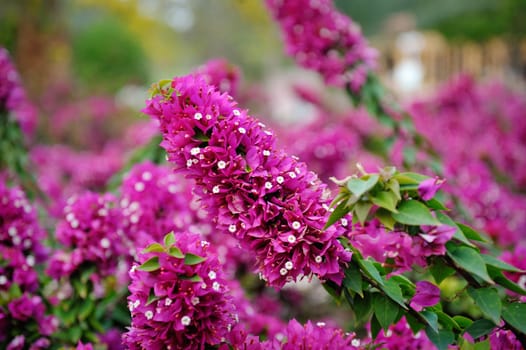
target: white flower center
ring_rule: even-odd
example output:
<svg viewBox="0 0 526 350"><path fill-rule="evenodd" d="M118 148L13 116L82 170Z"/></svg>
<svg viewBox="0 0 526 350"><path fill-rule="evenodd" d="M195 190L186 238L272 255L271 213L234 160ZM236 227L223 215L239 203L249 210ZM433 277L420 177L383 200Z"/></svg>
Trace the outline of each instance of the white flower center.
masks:
<svg viewBox="0 0 526 350"><path fill-rule="evenodd" d="M219 185L217 185L213 187L212 192L216 194L220 192L220 190Z"/></svg>
<svg viewBox="0 0 526 350"><path fill-rule="evenodd" d="M322 257L318 255L318 256L315 257L315 262L317 263L321 263L323 259Z"/></svg>
<svg viewBox="0 0 526 350"><path fill-rule="evenodd" d="M280 274L283 276L285 276L288 272L289 271L285 268L281 268L280 270Z"/></svg>
<svg viewBox="0 0 526 350"><path fill-rule="evenodd" d="M246 129L242 127L239 127L238 130L241 134L246 134Z"/></svg>
<svg viewBox="0 0 526 350"><path fill-rule="evenodd" d="M183 326L187 326L190 325L191 321L191 318L190 317L185 315L181 318L181 322Z"/></svg>
<svg viewBox="0 0 526 350"><path fill-rule="evenodd" d="M282 176L278 176L276 179L276 181L280 184L282 184L284 182L284 178Z"/></svg>
<svg viewBox="0 0 526 350"><path fill-rule="evenodd" d="M212 280L216 279L216 273L214 271L210 271L208 274L208 277Z"/></svg>
<svg viewBox="0 0 526 350"><path fill-rule="evenodd" d="M293 268L293 263L291 261L287 261L285 264L285 268L288 270L292 270Z"/></svg>
<svg viewBox="0 0 526 350"><path fill-rule="evenodd" d="M144 183L140 182L136 182L138 183L135 183L134 188L137 192L141 192L143 191L145 187Z"/></svg>
<svg viewBox="0 0 526 350"><path fill-rule="evenodd" d="M202 114L198 112L199 113L195 113L194 115L194 119L199 120L201 120L203 116L202 115Z"/></svg>
<svg viewBox="0 0 526 350"><path fill-rule="evenodd" d="M272 183L270 182L266 182L265 185L266 190L267 189L271 189L272 187Z"/></svg>
<svg viewBox="0 0 526 350"><path fill-rule="evenodd" d="M296 221L295 220L292 224L292 228L296 230L300 229L301 226L300 222Z"/></svg>
<svg viewBox="0 0 526 350"><path fill-rule="evenodd" d="M143 176L141 176L144 181L148 181L152 179L152 175L149 171L145 171L142 175Z"/></svg>
<svg viewBox="0 0 526 350"><path fill-rule="evenodd" d="M268 150L263 150L263 152L262 152L264 156L270 156L270 151Z"/></svg>
<svg viewBox="0 0 526 350"><path fill-rule="evenodd" d="M145 317L149 320L151 320L153 317L154 316L152 311L150 310L149 310L145 312Z"/></svg>
<svg viewBox="0 0 526 350"><path fill-rule="evenodd" d="M287 239L289 243L295 243L296 241L296 237L293 235L289 235Z"/></svg>
<svg viewBox="0 0 526 350"><path fill-rule="evenodd" d="M236 225L232 224L231 224L228 229L229 231L229 232L233 233L236 232L237 228Z"/></svg>
<svg viewBox="0 0 526 350"><path fill-rule="evenodd" d="M192 148L190 152L192 155L196 155L200 153L201 150L200 147L196 147Z"/></svg>
<svg viewBox="0 0 526 350"><path fill-rule="evenodd" d="M226 166L226 162L221 160L221 161L218 162L217 165L219 169L224 169Z"/></svg>

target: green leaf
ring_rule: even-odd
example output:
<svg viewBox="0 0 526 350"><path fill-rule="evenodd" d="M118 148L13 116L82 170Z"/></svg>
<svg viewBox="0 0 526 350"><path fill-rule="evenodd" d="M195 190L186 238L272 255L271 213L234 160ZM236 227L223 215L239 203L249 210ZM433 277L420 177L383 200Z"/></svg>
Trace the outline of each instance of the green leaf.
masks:
<svg viewBox="0 0 526 350"><path fill-rule="evenodd" d="M347 188L357 197L361 197L365 193L371 189L377 184L379 179L379 175L375 174L370 175L368 179L356 178L352 178L348 180L347 184Z"/></svg>
<svg viewBox="0 0 526 350"><path fill-rule="evenodd" d="M189 277L187 276L182 276L181 279L184 280L188 280L194 282L201 282L204 280L198 275L194 275Z"/></svg>
<svg viewBox="0 0 526 350"><path fill-rule="evenodd" d="M384 283L384 280L382 278L380 274L372 262L368 260L360 260L359 263L362 268L367 274L370 277L375 281L381 285L385 284Z"/></svg>
<svg viewBox="0 0 526 350"><path fill-rule="evenodd" d="M493 284L493 280L489 276L486 267L486 265L479 252L472 248L464 246L446 245L447 249L447 253L459 267L468 272L472 273L481 278L488 283Z"/></svg>
<svg viewBox="0 0 526 350"><path fill-rule="evenodd" d="M78 319L81 321L85 320L91 314L95 307L95 303L92 299L88 298L88 299L83 300L80 304L78 312Z"/></svg>
<svg viewBox="0 0 526 350"><path fill-rule="evenodd" d="M455 269L452 268L446 265L442 260L436 259L432 265L430 265L429 269L436 283L439 284L445 279L455 273Z"/></svg>
<svg viewBox="0 0 526 350"><path fill-rule="evenodd" d="M363 224L366 220L371 208L372 208L372 203L368 202L360 201L355 204L354 208L354 212L359 222Z"/></svg>
<svg viewBox="0 0 526 350"><path fill-rule="evenodd" d="M426 330L426 334L431 342L440 350L447 350L449 344L453 343L455 339L455 336L453 332L449 330L442 329L437 332L428 327Z"/></svg>
<svg viewBox="0 0 526 350"><path fill-rule="evenodd" d="M438 332L438 317L436 313L432 311L428 310L423 310L425 311L420 312L420 314L426 321L428 325L433 331Z"/></svg>
<svg viewBox="0 0 526 350"><path fill-rule="evenodd" d="M487 242L487 240L482 237L479 233L472 228L468 226L458 222L456 222L457 226L461 229L465 236L469 239L482 242Z"/></svg>
<svg viewBox="0 0 526 350"><path fill-rule="evenodd" d="M206 258L196 255L195 255L191 253L187 253L185 256L184 260L184 264L187 265L195 265L200 263L206 260Z"/></svg>
<svg viewBox="0 0 526 350"><path fill-rule="evenodd" d="M353 304L350 305L355 315L356 319L358 323L362 323L368 320L370 314L371 314L373 306L372 305L372 296L368 293L364 293L364 297L360 298L359 296L355 296L353 300Z"/></svg>
<svg viewBox="0 0 526 350"><path fill-rule="evenodd" d="M461 328L455 320L450 316L444 312L440 311L435 311L438 317L438 322L444 327L442 328L453 330L453 329L460 330L461 330Z"/></svg>
<svg viewBox="0 0 526 350"><path fill-rule="evenodd" d="M463 243L468 246L473 247L475 247L465 236L462 231L452 219L447 215L441 212L436 212L437 219L442 223L451 227L455 228L455 232L454 233L453 238Z"/></svg>
<svg viewBox="0 0 526 350"><path fill-rule="evenodd" d="M398 314L399 309L398 305L393 302L389 299L382 295L378 293L373 294L373 307L375 316L383 329L387 331L388 327L393 323L396 318Z"/></svg>
<svg viewBox="0 0 526 350"><path fill-rule="evenodd" d="M371 334L373 339L375 339L379 333L381 329L381 326L375 314L373 314L373 315L370 322Z"/></svg>
<svg viewBox="0 0 526 350"><path fill-rule="evenodd" d="M153 288L150 288L150 290L149 295L147 300L146 305L147 306L156 301L160 299L160 297L156 296L154 291Z"/></svg>
<svg viewBox="0 0 526 350"><path fill-rule="evenodd" d="M72 344L77 344L80 339L82 335L82 329L77 325L71 327L69 327L68 330L69 339Z"/></svg>
<svg viewBox="0 0 526 350"><path fill-rule="evenodd" d="M392 212L397 213L396 204L397 206L398 201L395 194L391 192L382 191L370 197L371 202L376 205L382 208L384 208Z"/></svg>
<svg viewBox="0 0 526 350"><path fill-rule="evenodd" d="M484 336L488 334L496 327L494 323L492 321L485 319L480 319L475 321L472 324L466 328L466 332L470 334L474 339Z"/></svg>
<svg viewBox="0 0 526 350"><path fill-rule="evenodd" d="M400 172L392 177L398 181L400 185L417 184L427 179L429 179L429 177L421 174L409 172Z"/></svg>
<svg viewBox="0 0 526 350"><path fill-rule="evenodd" d="M185 256L178 247L174 246L171 246L168 250L168 254L173 257L180 259L185 258Z"/></svg>
<svg viewBox="0 0 526 350"><path fill-rule="evenodd" d="M390 190L395 196L395 197L398 201L401 200L400 189L400 185L398 181L394 179L390 179L386 184L386 188Z"/></svg>
<svg viewBox="0 0 526 350"><path fill-rule="evenodd" d="M148 246L142 251L143 254L147 253L156 252L164 252L164 248L161 244L157 243L153 243Z"/></svg>
<svg viewBox="0 0 526 350"><path fill-rule="evenodd" d="M497 325L500 323L500 319L502 307L501 301L499 296L496 290L492 288L483 288L477 289L473 288L469 288L468 291L469 294L473 299L484 315L488 317Z"/></svg>
<svg viewBox="0 0 526 350"><path fill-rule="evenodd" d="M478 342L474 344L474 350L491 350L490 345L490 341L491 340L487 339L486 340Z"/></svg>
<svg viewBox="0 0 526 350"><path fill-rule="evenodd" d="M494 281L498 284L514 292L522 295L526 295L526 290L517 284L513 282L503 275L502 271L499 269L490 265L487 266L488 272L489 274Z"/></svg>
<svg viewBox="0 0 526 350"><path fill-rule="evenodd" d="M349 267L345 270L344 274L345 276L343 282L344 287L349 289L363 297L362 286L362 277L358 267L355 263L351 263Z"/></svg>
<svg viewBox="0 0 526 350"><path fill-rule="evenodd" d="M160 259L156 256L147 260L137 268L140 270L150 272L155 271L160 268L159 260Z"/></svg>
<svg viewBox="0 0 526 350"><path fill-rule="evenodd" d="M483 259L486 264L492 266L501 270L520 273L525 273L526 271L515 267L490 255L485 254L481 254L481 255Z"/></svg>
<svg viewBox="0 0 526 350"><path fill-rule="evenodd" d="M347 205L347 201L343 200L334 210L329 217L329 218L325 226L324 225L324 230L331 226L332 225L337 221L347 214L349 213L350 209Z"/></svg>
<svg viewBox="0 0 526 350"><path fill-rule="evenodd" d="M433 225L437 226L441 224L437 219L433 217L429 209L422 203L418 201L414 200L410 200L401 202L397 209L398 209L398 213L393 213L392 216L395 220L403 224L410 225L420 226L421 225Z"/></svg>
<svg viewBox="0 0 526 350"><path fill-rule="evenodd" d="M406 277L402 275L394 275L392 276L391 276L390 280L396 281L401 288L404 295L412 296L414 294L415 290L416 287L414 283Z"/></svg>
<svg viewBox="0 0 526 350"><path fill-rule="evenodd" d="M169 233L164 237L164 245L167 249L168 248L175 244L176 241L174 232L173 231Z"/></svg>
<svg viewBox="0 0 526 350"><path fill-rule="evenodd" d="M321 283L324 288L332 297L338 304L341 302L341 288L337 284L330 280L325 281L327 282Z"/></svg>
<svg viewBox="0 0 526 350"><path fill-rule="evenodd" d="M434 198L431 199L425 202L427 207L437 210L441 210L444 211L449 209L443 204L443 203L438 200Z"/></svg>
<svg viewBox="0 0 526 350"><path fill-rule="evenodd" d="M425 325L415 318L409 314L406 314L406 320L410 327L413 333L414 334L415 334L422 329L425 328Z"/></svg>
<svg viewBox="0 0 526 350"><path fill-rule="evenodd" d="M520 331L521 333L526 334L526 303L509 303L511 304L506 303L503 307L502 312L502 316L505 321L513 327Z"/></svg>
<svg viewBox="0 0 526 350"><path fill-rule="evenodd" d="M88 283L84 283L78 279L77 278L73 278L72 281L74 288L78 295L83 299L84 299L87 297L88 293Z"/></svg>
<svg viewBox="0 0 526 350"><path fill-rule="evenodd" d="M459 315L455 315L457 316L453 316L453 320L463 329L464 329L470 326L473 322L474 321L466 317Z"/></svg>
<svg viewBox="0 0 526 350"><path fill-rule="evenodd" d="M380 287L391 299L391 300L395 302L404 309L407 310L407 306L405 305L405 301L403 297L402 292L399 285L398 284L395 280L391 278L391 279L385 281L384 285Z"/></svg>
<svg viewBox="0 0 526 350"><path fill-rule="evenodd" d="M394 225L395 227L396 222L389 211L382 208L380 208L375 212L375 216L386 228L390 230L394 230Z"/></svg>

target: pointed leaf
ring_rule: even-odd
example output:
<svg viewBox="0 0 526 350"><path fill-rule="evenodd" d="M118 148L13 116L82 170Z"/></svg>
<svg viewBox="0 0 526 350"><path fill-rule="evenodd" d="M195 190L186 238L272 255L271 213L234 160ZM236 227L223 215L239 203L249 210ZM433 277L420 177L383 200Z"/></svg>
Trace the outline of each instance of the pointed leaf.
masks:
<svg viewBox="0 0 526 350"><path fill-rule="evenodd" d="M388 210L381 208L377 210L376 209L375 216L386 228L390 230L394 230L394 227L396 223L391 214Z"/></svg>
<svg viewBox="0 0 526 350"><path fill-rule="evenodd" d="M145 254L145 253L158 252L164 252L164 248L161 244L157 243L152 243L144 249L143 249L142 253Z"/></svg>
<svg viewBox="0 0 526 350"><path fill-rule="evenodd" d="M375 339L379 333L382 327L377 319L375 314L373 314L373 315L370 322L371 334L373 339Z"/></svg>
<svg viewBox="0 0 526 350"><path fill-rule="evenodd" d="M379 179L379 175L373 173L368 179L354 178L349 179L347 183L347 188L357 197L361 197L365 193L374 187L377 183Z"/></svg>
<svg viewBox="0 0 526 350"><path fill-rule="evenodd" d="M435 261L429 268L430 271L437 284L439 284L446 278L452 275L456 272L455 269L452 268L448 266L441 260L435 260Z"/></svg>
<svg viewBox="0 0 526 350"><path fill-rule="evenodd" d="M457 226L461 229L465 236L469 239L482 242L487 242L487 239L485 239L476 231L472 228L468 226L461 223L457 222Z"/></svg>
<svg viewBox="0 0 526 350"><path fill-rule="evenodd" d="M457 315L453 317L453 320L463 329L464 329L470 326L473 322L474 321L464 316L458 315Z"/></svg>
<svg viewBox="0 0 526 350"><path fill-rule="evenodd" d="M391 300L380 294L377 293L373 295L373 307L375 316L382 328L386 331L396 318L398 314L399 309L398 305L391 301Z"/></svg>
<svg viewBox="0 0 526 350"><path fill-rule="evenodd" d="M435 198L433 198L425 202L428 207L436 210L440 210L444 211L449 209L441 202Z"/></svg>
<svg viewBox="0 0 526 350"><path fill-rule="evenodd" d="M175 246L171 246L168 250L168 254L173 257L180 259L185 258L185 256L179 248Z"/></svg>
<svg viewBox="0 0 526 350"><path fill-rule="evenodd" d="M164 237L164 246L167 248L171 247L176 241L174 232L173 231L169 233Z"/></svg>
<svg viewBox="0 0 526 350"><path fill-rule="evenodd" d="M483 288L477 289L473 288L469 288L468 291L469 295L472 297L476 304L481 309L482 313L490 319L497 325L500 323L500 318L502 307L501 301L499 296L496 290L492 288Z"/></svg>
<svg viewBox="0 0 526 350"><path fill-rule="evenodd" d="M399 285L398 284L395 280L391 278L391 279L385 281L384 285L380 287L387 295L390 299L396 303L404 309L407 310L407 306L405 305L405 301L403 297L402 292Z"/></svg>
<svg viewBox="0 0 526 350"><path fill-rule="evenodd" d="M436 212L437 219L442 223L444 224L455 228L455 232L454 233L453 238L463 243L468 246L473 247L475 247L466 237L462 231L452 219L447 215L441 212Z"/></svg>
<svg viewBox="0 0 526 350"><path fill-rule="evenodd" d="M331 226L332 225L337 221L350 212L350 208L348 208L346 204L347 204L345 200L344 200L336 207L329 217L329 218L325 226L324 225L324 230Z"/></svg>
<svg viewBox="0 0 526 350"><path fill-rule="evenodd" d="M384 208L392 212L397 213L396 204L397 206L398 201L395 195L391 192L381 191L370 198L371 202L376 205L382 208Z"/></svg>
<svg viewBox="0 0 526 350"><path fill-rule="evenodd" d="M423 181L429 178L428 176L422 175L417 173L407 172L400 172L392 177L398 181L400 185L414 184L418 184Z"/></svg>
<svg viewBox="0 0 526 350"><path fill-rule="evenodd" d="M359 268L354 264L356 263L351 263L349 267L345 270L344 274L345 276L343 282L344 287L349 289L363 297L362 288L362 277L360 273Z"/></svg>
<svg viewBox="0 0 526 350"><path fill-rule="evenodd" d="M374 280L381 285L385 284L384 283L384 280L382 278L380 274L372 262L368 260L360 260L359 263L363 270Z"/></svg>
<svg viewBox="0 0 526 350"><path fill-rule="evenodd" d="M438 332L438 318L437 314L429 310L425 310L421 312L420 311L420 315L426 320L429 329L430 327L434 332Z"/></svg>
<svg viewBox="0 0 526 350"><path fill-rule="evenodd" d="M184 261L185 265L195 265L200 263L206 260L206 258L190 253L187 253L185 256Z"/></svg>
<svg viewBox="0 0 526 350"><path fill-rule="evenodd" d="M160 268L159 260L160 259L156 256L147 260L137 268L140 270L150 272L155 271Z"/></svg>
<svg viewBox="0 0 526 350"><path fill-rule="evenodd" d="M511 303L509 304L505 304L502 311L502 316L505 321L518 330L522 333L526 335L526 303Z"/></svg>
<svg viewBox="0 0 526 350"><path fill-rule="evenodd" d="M447 350L449 345L453 343L455 339L454 333L450 330L442 329L437 332L428 327L426 330L426 334L431 342L440 350Z"/></svg>
<svg viewBox="0 0 526 350"><path fill-rule="evenodd" d="M475 321L472 324L466 328L466 332L470 334L474 339L484 336L490 333L496 327L494 323L492 321L485 319L480 319Z"/></svg>
<svg viewBox="0 0 526 350"><path fill-rule="evenodd" d="M501 270L519 273L525 273L526 271L518 268L498 259L490 255L485 254L481 254L482 257L486 264L497 268Z"/></svg>
<svg viewBox="0 0 526 350"><path fill-rule="evenodd" d="M448 254L459 267L466 271L474 274L490 284L494 283L487 273L486 265L479 252L472 248L464 246L447 245Z"/></svg>
<svg viewBox="0 0 526 350"><path fill-rule="evenodd" d="M503 275L502 271L499 269L490 265L487 266L488 272L489 274L494 281L498 284L514 292L522 295L526 295L526 290L517 284L513 282Z"/></svg>
<svg viewBox="0 0 526 350"><path fill-rule="evenodd" d="M371 208L372 208L372 204L373 203L360 201L355 204L354 208L354 212L359 222L363 224L366 220Z"/></svg>
<svg viewBox="0 0 526 350"><path fill-rule="evenodd" d="M81 321L86 319L91 313L94 309L95 307L95 302L90 298L83 300L79 307L78 314L78 319Z"/></svg>
<svg viewBox="0 0 526 350"><path fill-rule="evenodd" d="M386 184L386 188L390 190L395 196L395 197L397 200L401 200L400 189L400 185L398 181L394 179L390 179Z"/></svg>
<svg viewBox="0 0 526 350"><path fill-rule="evenodd" d="M184 280L188 280L194 282L201 282L204 280L198 275L194 275L192 276L182 276L181 279Z"/></svg>
<svg viewBox="0 0 526 350"><path fill-rule="evenodd" d="M433 217L429 209L422 203L418 201L414 200L410 200L399 203L398 209L398 213L393 213L392 216L395 220L403 224L408 225L413 225L417 226L424 225L433 225L437 226L441 224L437 219Z"/></svg>
<svg viewBox="0 0 526 350"><path fill-rule="evenodd" d="M355 296L353 300L353 304L351 307L355 315L357 322L361 323L367 320L372 311L373 306L372 305L372 296L368 293L364 293L364 297L360 298L359 296Z"/></svg>

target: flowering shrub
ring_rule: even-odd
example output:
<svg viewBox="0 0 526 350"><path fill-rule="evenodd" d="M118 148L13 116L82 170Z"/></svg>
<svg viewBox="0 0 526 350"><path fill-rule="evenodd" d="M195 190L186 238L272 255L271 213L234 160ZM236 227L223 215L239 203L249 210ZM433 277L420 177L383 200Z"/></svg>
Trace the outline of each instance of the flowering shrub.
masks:
<svg viewBox="0 0 526 350"><path fill-rule="evenodd" d="M101 121L114 111L112 103L99 97L65 107L53 117L62 126L55 136L65 142L78 112L90 131L89 150L77 151L66 145L45 146L30 138L34 119L20 82L4 48L0 50L0 171L0 347L8 349L378 349L468 349L483 348L522 349L526 343L526 267L525 262L524 129L520 122L526 97L499 85L480 86L461 76L431 97L400 107L389 103L374 72L375 55L350 19L337 11L329 0L267 0L266 5L283 32L287 51L300 66L319 72L326 83L344 90L359 109L340 113L330 109L322 97L301 86L296 86L297 95L315 107L316 119L303 126L271 129L237 104L241 70L224 60L212 60L188 75L154 83L143 111L154 120L130 127L127 134L138 138L136 146L126 138L114 142L98 132ZM313 307L308 293L321 285L336 306ZM479 139L473 126L492 131ZM359 161L356 172L350 175L350 164Z"/></svg>

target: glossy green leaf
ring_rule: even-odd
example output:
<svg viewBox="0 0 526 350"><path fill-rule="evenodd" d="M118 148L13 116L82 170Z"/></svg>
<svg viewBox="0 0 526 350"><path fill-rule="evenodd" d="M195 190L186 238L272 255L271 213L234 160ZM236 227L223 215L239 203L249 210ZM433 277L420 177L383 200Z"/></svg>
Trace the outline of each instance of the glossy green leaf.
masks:
<svg viewBox="0 0 526 350"><path fill-rule="evenodd" d="M175 246L171 246L168 250L168 254L173 257L180 259L185 258L185 256L179 248Z"/></svg>
<svg viewBox="0 0 526 350"><path fill-rule="evenodd" d="M393 302L389 299L382 295L378 293L373 295L373 306L374 314L379 323L383 329L387 331L387 330L397 317L399 309L398 305Z"/></svg>
<svg viewBox="0 0 526 350"><path fill-rule="evenodd" d="M373 314L373 315L370 322L371 334L373 339L375 339L379 333L382 327L381 326L375 314Z"/></svg>
<svg viewBox="0 0 526 350"><path fill-rule="evenodd" d="M78 319L82 321L83 320L87 319L87 318L93 311L95 307L95 302L90 298L83 300L80 304L78 311Z"/></svg>
<svg viewBox="0 0 526 350"><path fill-rule="evenodd" d="M181 279L184 280L188 280L194 282L201 282L204 280L198 275L194 275L189 277L185 276L182 276Z"/></svg>
<svg viewBox="0 0 526 350"><path fill-rule="evenodd" d="M469 288L468 293L473 299L478 307L481 309L482 313L490 319L497 325L501 322L500 321L502 306L500 298L496 290L492 288L481 288L477 289L473 288Z"/></svg>
<svg viewBox="0 0 526 350"><path fill-rule="evenodd" d="M466 332L470 334L474 339L484 336L490 333L496 327L494 323L492 321L485 319L480 319L475 321L472 324L466 328Z"/></svg>
<svg viewBox="0 0 526 350"><path fill-rule="evenodd" d="M347 187L356 197L360 197L375 186L378 182L380 175L374 174L368 177L368 179L354 178L349 179L347 183Z"/></svg>
<svg viewBox="0 0 526 350"><path fill-rule="evenodd" d="M156 256L147 260L137 268L140 270L150 272L155 271L160 268L159 260L160 259Z"/></svg>
<svg viewBox="0 0 526 350"><path fill-rule="evenodd" d="M392 177L398 181L400 185L414 184L418 184L423 181L429 178L428 176L422 175L417 173L407 172L400 172Z"/></svg>
<svg viewBox="0 0 526 350"><path fill-rule="evenodd" d="M509 303L511 304L506 303L503 307L502 312L502 316L505 321L518 330L522 333L526 335L526 303L521 303L515 302L517 303Z"/></svg>
<svg viewBox="0 0 526 350"><path fill-rule="evenodd" d="M390 179L386 184L386 188L392 192L395 196L395 197L398 201L401 200L400 189L400 185L398 181L394 179Z"/></svg>
<svg viewBox="0 0 526 350"><path fill-rule="evenodd" d="M206 260L206 258L190 253L185 254L184 263L186 265L195 265L200 263Z"/></svg>
<svg viewBox="0 0 526 350"><path fill-rule="evenodd" d="M372 311L372 296L368 293L364 293L364 297L355 296L353 300L353 304L351 307L355 315L356 319L358 323L362 323L366 321L369 317Z"/></svg>
<svg viewBox="0 0 526 350"><path fill-rule="evenodd" d="M434 279L437 284L440 284L443 280L452 275L456 272L455 269L452 268L446 265L442 260L436 259L432 265L430 265L429 270Z"/></svg>
<svg viewBox="0 0 526 350"><path fill-rule="evenodd" d="M359 221L359 222L363 224L367 219L367 217L372 207L372 203L368 202L360 201L358 201L354 206L353 210L356 217Z"/></svg>
<svg viewBox="0 0 526 350"><path fill-rule="evenodd" d="M494 283L488 274L486 267L486 265L479 252L472 248L464 246L447 245L447 253L458 266L464 270L473 274L474 274L490 284Z"/></svg>
<svg viewBox="0 0 526 350"><path fill-rule="evenodd" d="M526 290L503 275L502 271L499 269L488 264L487 269L489 274L494 281L498 284L514 292L522 295L526 295Z"/></svg>
<svg viewBox="0 0 526 350"><path fill-rule="evenodd" d="M384 281L379 272L375 266L371 261L367 260L360 260L359 263L362 268L367 274L370 277L380 285L384 285Z"/></svg>
<svg viewBox="0 0 526 350"><path fill-rule="evenodd" d="M409 314L406 314L406 320L410 327L413 333L414 334L415 334L424 328L425 328L425 325L421 322Z"/></svg>
<svg viewBox="0 0 526 350"><path fill-rule="evenodd" d="M443 203L438 200L434 198L431 199L425 202L426 206L433 209L438 210L445 211L449 209L443 204Z"/></svg>
<svg viewBox="0 0 526 350"><path fill-rule="evenodd" d="M158 296L156 296L154 291L153 288L150 288L150 290L149 295L147 300L146 305L149 305L154 302L160 299Z"/></svg>
<svg viewBox="0 0 526 350"><path fill-rule="evenodd" d="M416 287L414 283L406 277L402 275L394 275L392 276L391 276L390 280L396 281L400 287L403 293L403 294L407 294L411 296L414 294L415 290Z"/></svg>
<svg viewBox="0 0 526 350"><path fill-rule="evenodd" d="M398 209L398 213L392 213L392 216L397 222L408 225L414 225L418 226L423 225L440 225L440 222L434 217L432 215L429 209L422 203L418 201L414 200L410 200L399 203Z"/></svg>
<svg viewBox="0 0 526 350"><path fill-rule="evenodd" d="M455 335L451 330L441 329L437 332L428 327L426 330L426 334L431 342L440 350L447 350L449 345L453 343L455 339Z"/></svg>
<svg viewBox="0 0 526 350"><path fill-rule="evenodd" d="M160 252L164 252L165 249L164 248L161 244L157 243L152 243L143 250L142 253Z"/></svg>
<svg viewBox="0 0 526 350"><path fill-rule="evenodd" d="M391 300L398 304L402 308L407 310L407 306L405 305L405 301L403 297L402 292L399 285L398 284L395 280L391 278L391 279L385 281L384 285L380 287L387 295Z"/></svg>
<svg viewBox="0 0 526 350"><path fill-rule="evenodd" d="M458 315L455 316L453 316L453 320L463 329L464 329L470 326L473 322L474 321L464 316Z"/></svg>
<svg viewBox="0 0 526 350"><path fill-rule="evenodd" d="M442 311L434 311L437 315L439 324L441 324L442 325L444 329L447 329L454 330L452 329L461 330L461 328L455 320L450 316L444 312Z"/></svg>
<svg viewBox="0 0 526 350"><path fill-rule="evenodd" d="M345 288L347 288L363 297L362 288L362 277L360 271L358 267L355 263L351 263L349 267L344 271L344 277L343 284Z"/></svg>
<svg viewBox="0 0 526 350"><path fill-rule="evenodd" d="M461 229L465 236L469 239L482 242L487 242L487 240L482 237L479 233L472 228L468 226L461 223L457 222L457 226Z"/></svg>
<svg viewBox="0 0 526 350"><path fill-rule="evenodd" d="M395 227L396 222L389 211L382 208L380 208L375 212L375 216L386 228L390 230L394 230L394 225Z"/></svg>
<svg viewBox="0 0 526 350"><path fill-rule="evenodd" d="M487 340L476 342L474 345L474 350L491 350L491 344L489 339L485 339Z"/></svg>
<svg viewBox="0 0 526 350"><path fill-rule="evenodd" d="M394 193L393 192L381 191L370 197L370 201L374 204L382 208L384 208L390 211L395 213L398 212L396 208L398 201Z"/></svg>
<svg viewBox="0 0 526 350"><path fill-rule="evenodd" d="M351 208L348 208L345 200L344 200L336 207L329 217L329 218L325 226L324 225L324 230L331 226L332 225L337 221L349 213L350 209Z"/></svg>
<svg viewBox="0 0 526 350"><path fill-rule="evenodd" d="M490 255L485 254L481 254L481 255L483 259L486 264L492 266L501 270L519 273L525 273L526 271L520 269L507 263L496 258Z"/></svg>
<svg viewBox="0 0 526 350"><path fill-rule="evenodd" d="M473 247L475 247L467 238L462 231L452 219L447 215L441 212L436 212L437 219L442 223L444 224L455 228L455 232L454 233L453 238L463 243L468 246Z"/></svg>
<svg viewBox="0 0 526 350"><path fill-rule="evenodd" d="M420 312L420 315L426 320L427 324L433 331L438 332L438 317L436 313L430 310L425 310Z"/></svg>
<svg viewBox="0 0 526 350"><path fill-rule="evenodd" d="M164 237L164 246L168 248L172 246L176 241L174 232L173 231L169 233Z"/></svg>

